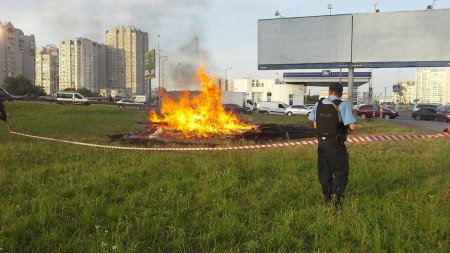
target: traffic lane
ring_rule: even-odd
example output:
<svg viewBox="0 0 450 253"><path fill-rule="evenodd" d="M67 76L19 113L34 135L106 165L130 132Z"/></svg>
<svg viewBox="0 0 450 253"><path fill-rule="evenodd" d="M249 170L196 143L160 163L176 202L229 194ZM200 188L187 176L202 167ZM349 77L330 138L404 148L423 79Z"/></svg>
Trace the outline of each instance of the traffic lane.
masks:
<svg viewBox="0 0 450 253"><path fill-rule="evenodd" d="M434 121L414 120L410 118L406 119L398 118L394 118L396 119L385 120L385 122L409 128L420 131L427 134L439 133L443 132L443 130L450 126L450 123L449 123Z"/></svg>

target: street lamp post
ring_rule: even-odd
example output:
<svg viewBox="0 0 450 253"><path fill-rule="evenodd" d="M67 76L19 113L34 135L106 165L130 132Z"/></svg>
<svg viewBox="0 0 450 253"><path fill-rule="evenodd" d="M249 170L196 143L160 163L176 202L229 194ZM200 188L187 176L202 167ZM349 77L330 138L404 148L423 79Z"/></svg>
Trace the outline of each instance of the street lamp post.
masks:
<svg viewBox="0 0 450 253"><path fill-rule="evenodd" d="M226 92L228 89L227 75L227 71L233 69L230 67L228 68L226 68L225 71L224 79L225 87Z"/></svg>
<svg viewBox="0 0 450 253"><path fill-rule="evenodd" d="M160 34L157 34L157 38L158 42L157 40L158 60L158 89L162 88L161 87L161 57L160 53L161 55L160 44Z"/></svg>
<svg viewBox="0 0 450 253"><path fill-rule="evenodd" d="M161 71L162 73L162 82L161 87L164 87L165 83L164 82L164 78L165 74L164 65L165 61L169 60L168 59L168 56L161 56L161 60L163 60L162 65Z"/></svg>

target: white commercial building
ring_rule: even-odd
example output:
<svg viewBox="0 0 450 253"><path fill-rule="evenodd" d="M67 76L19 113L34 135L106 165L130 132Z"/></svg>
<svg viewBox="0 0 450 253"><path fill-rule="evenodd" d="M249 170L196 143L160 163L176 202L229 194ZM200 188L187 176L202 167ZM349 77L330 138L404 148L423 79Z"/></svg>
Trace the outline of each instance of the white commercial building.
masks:
<svg viewBox="0 0 450 253"><path fill-rule="evenodd" d="M7 76L14 76L23 75L27 78L34 84L35 80L35 40L34 35L24 35L23 31L14 27L10 22L4 23L0 22L0 83L1 85Z"/></svg>
<svg viewBox="0 0 450 253"><path fill-rule="evenodd" d="M230 91L239 92L247 92L247 98L252 100L257 103L261 101L272 101L283 102L290 105L299 104L304 104L304 97L306 93L306 89L305 85L295 84L288 84L284 83L277 79L257 79L246 78L242 79L235 79Z"/></svg>
<svg viewBox="0 0 450 253"><path fill-rule="evenodd" d="M58 55L59 53L58 49L54 46L49 46L45 47L38 47L36 50L36 63L35 67L36 71L35 76L36 74L35 85L37 86L41 86L47 94L52 94L58 90L59 86L59 59Z"/></svg>
<svg viewBox="0 0 450 253"><path fill-rule="evenodd" d="M417 95L418 103L434 103L445 104L450 103L450 68L446 68L446 71L438 71L434 69L426 70L421 71L416 73Z"/></svg>

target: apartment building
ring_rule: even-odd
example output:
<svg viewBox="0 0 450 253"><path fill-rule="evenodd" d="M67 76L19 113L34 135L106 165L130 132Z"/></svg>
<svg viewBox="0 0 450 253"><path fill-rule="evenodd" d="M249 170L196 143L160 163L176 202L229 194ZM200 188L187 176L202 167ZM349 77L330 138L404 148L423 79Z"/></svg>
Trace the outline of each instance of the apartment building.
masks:
<svg viewBox="0 0 450 253"><path fill-rule="evenodd" d="M45 47L40 47L36 48L36 52L35 75L36 76L35 83L36 86L41 86L47 94L52 94L59 90L59 50L54 46L47 46Z"/></svg>
<svg viewBox="0 0 450 253"><path fill-rule="evenodd" d="M117 60L111 60L111 71L119 67L121 54L124 54L125 58L124 67L124 75L121 76L120 68L118 74L110 76L109 84L116 86L108 88L120 88L124 87L131 94L145 94L144 67L144 55L148 50L148 33L141 31L141 30L131 26L119 26L110 29L105 32L106 38L106 44L116 49L122 49L122 52L117 52ZM121 83L123 79L125 83Z"/></svg>
<svg viewBox="0 0 450 253"><path fill-rule="evenodd" d="M70 88L77 89L86 88L94 92L99 92L99 89L106 88L108 81L107 75L108 73L108 47L105 45L97 43L85 38L78 38L74 40L66 40L61 42L60 48L59 71L59 90Z"/></svg>
<svg viewBox="0 0 450 253"><path fill-rule="evenodd" d="M435 69L431 69L420 71L416 73L417 97L419 103L433 103L446 104L450 103L450 68L443 71L439 71Z"/></svg>
<svg viewBox="0 0 450 253"><path fill-rule="evenodd" d="M23 75L29 79L34 85L35 79L35 39L34 35L24 35L23 31L14 27L10 22L0 22L0 82L3 82L4 78L8 76L14 76Z"/></svg>

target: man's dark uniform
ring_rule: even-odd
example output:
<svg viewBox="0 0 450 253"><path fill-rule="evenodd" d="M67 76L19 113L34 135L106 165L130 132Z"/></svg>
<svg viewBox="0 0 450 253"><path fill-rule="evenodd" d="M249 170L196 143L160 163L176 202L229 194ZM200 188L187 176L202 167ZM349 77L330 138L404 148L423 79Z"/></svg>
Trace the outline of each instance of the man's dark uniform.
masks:
<svg viewBox="0 0 450 253"><path fill-rule="evenodd" d="M329 98L321 99L315 106L309 116L309 119L316 122L318 142L318 176L326 202L332 202L339 207L340 199L344 194L345 189L348 182L349 168L349 156L344 143L346 139L347 126L356 122L356 120L353 115L351 106L345 102L341 101L337 95L330 95ZM343 89L342 85L333 83L330 87L330 91L334 91L341 94Z"/></svg>
<svg viewBox="0 0 450 253"><path fill-rule="evenodd" d="M5 121L7 120L7 117L3 103L3 100L1 100L0 103L0 120Z"/></svg>
<svg viewBox="0 0 450 253"><path fill-rule="evenodd" d="M318 169L319 179L326 201L331 201L332 194L335 194L338 199L343 195L348 181L349 169L349 157L344 142L346 138L346 132L344 124L339 119L338 107L342 101L338 99L333 101L334 105L330 104L323 104L322 100L319 101L317 107L316 116L318 140Z"/></svg>
<svg viewBox="0 0 450 253"><path fill-rule="evenodd" d="M4 100L8 100L12 101L13 99L13 98L7 91L2 88L0 88L0 120L7 122L7 117L3 103Z"/></svg>

